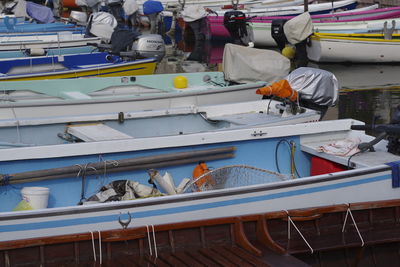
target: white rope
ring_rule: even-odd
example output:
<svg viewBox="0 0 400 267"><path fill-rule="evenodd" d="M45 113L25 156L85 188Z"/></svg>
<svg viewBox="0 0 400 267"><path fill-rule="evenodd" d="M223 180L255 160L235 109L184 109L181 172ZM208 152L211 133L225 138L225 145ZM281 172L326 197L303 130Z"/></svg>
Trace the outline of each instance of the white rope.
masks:
<svg viewBox="0 0 400 267"><path fill-rule="evenodd" d="M147 224L146 226L147 230L147 234L149 245L150 255L152 255L152 248L150 240L149 226Z"/></svg>
<svg viewBox="0 0 400 267"><path fill-rule="evenodd" d="M155 254L155 258L158 258L157 249L157 247L155 235L154 225L152 223L151 227L152 225L153 239Z"/></svg>
<svg viewBox="0 0 400 267"><path fill-rule="evenodd" d="M12 110L14 117L16 121L17 137L19 139L17 139L20 144L21 142L21 138L19 126L20 126L20 122L19 119L18 119L14 108L10 109Z"/></svg>
<svg viewBox="0 0 400 267"><path fill-rule="evenodd" d="M288 238L290 241L290 223L292 224L302 238L306 244L310 249L312 254L313 254L313 249L302 234L293 221L287 211L286 211L288 218Z"/></svg>
<svg viewBox="0 0 400 267"><path fill-rule="evenodd" d="M348 216L350 213L350 216L353 222L355 228L357 232L362 243L361 247L362 246L363 248L364 244L365 244L360 232L354 218L350 209L350 205L348 204L347 203L348 207L345 217L344 223L342 229L342 233L344 232Z"/></svg>
<svg viewBox="0 0 400 267"><path fill-rule="evenodd" d="M92 244L93 254L94 261L96 262L96 253L94 241L94 236L92 231L90 231L92 240Z"/></svg>
<svg viewBox="0 0 400 267"><path fill-rule="evenodd" d="M101 233L99 230L97 231L99 235L99 251L100 265L102 264L102 254L101 239Z"/></svg>

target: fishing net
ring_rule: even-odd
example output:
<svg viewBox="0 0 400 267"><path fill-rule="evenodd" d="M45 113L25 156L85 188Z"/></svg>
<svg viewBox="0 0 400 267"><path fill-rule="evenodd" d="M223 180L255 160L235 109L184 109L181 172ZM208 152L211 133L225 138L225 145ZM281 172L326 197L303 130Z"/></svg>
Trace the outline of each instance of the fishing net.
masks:
<svg viewBox="0 0 400 267"><path fill-rule="evenodd" d="M260 184L276 182L286 180L287 178L286 176L278 173L254 167L246 165L233 165L229 166L226 166L212 170L198 177L190 183L185 187L184 192L206 191L220 189L233 188L243 186L253 185Z"/></svg>

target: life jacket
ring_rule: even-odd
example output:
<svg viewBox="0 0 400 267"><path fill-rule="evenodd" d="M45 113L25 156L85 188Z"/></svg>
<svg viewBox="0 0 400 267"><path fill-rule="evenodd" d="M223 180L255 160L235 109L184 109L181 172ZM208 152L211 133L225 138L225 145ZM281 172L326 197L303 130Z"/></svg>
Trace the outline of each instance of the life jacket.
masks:
<svg viewBox="0 0 400 267"><path fill-rule="evenodd" d="M192 178L194 180L195 180L202 175L208 172L209 172L208 166L207 166L205 162L199 162L197 166L193 169ZM207 182L211 184L215 184L215 182L212 178L212 177L208 175L195 182L196 185L198 189L197 190L197 191L201 191L199 188L204 184Z"/></svg>

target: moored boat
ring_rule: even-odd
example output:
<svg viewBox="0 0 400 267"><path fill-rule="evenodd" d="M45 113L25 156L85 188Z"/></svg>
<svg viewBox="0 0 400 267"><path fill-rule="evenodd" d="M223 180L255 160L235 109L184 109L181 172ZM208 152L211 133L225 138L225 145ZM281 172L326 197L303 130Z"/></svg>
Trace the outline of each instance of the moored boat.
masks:
<svg viewBox="0 0 400 267"><path fill-rule="evenodd" d="M387 20L379 20L363 21L341 22L323 22L319 23L317 22L313 22L313 26L314 32L319 33L380 33L384 32L385 26L387 23L389 28L393 26L390 25L399 25L400 19L391 19ZM262 23L256 22L251 24L248 26L252 29L254 38L254 44L257 46L275 46L277 45L271 34L272 23ZM398 29L393 27L394 33L398 33Z"/></svg>
<svg viewBox="0 0 400 267"><path fill-rule="evenodd" d="M139 227L131 227L131 223L136 219L121 214L120 228L115 230L83 232L78 234L55 236L4 242L0 242L0 252L12 266L28 262L35 264L99 264L105 266L125 266L140 265L153 266L170 265L174 266L183 264L192 266L209 265L231 266L236 264L254 266L281 266L285 264L292 266L309 266L316 263L321 265L355 263L360 262L365 265L388 265L387 258L397 258L396 249L399 244L397 216L400 203L398 199L390 201L346 203L314 208L285 210L232 217L225 217L208 220L198 219L187 222L168 224L161 221L156 224ZM45 251L44 256L40 256L40 251Z"/></svg>
<svg viewBox="0 0 400 267"><path fill-rule="evenodd" d="M106 52L92 52L94 53L49 56L25 58L5 59L1 60L0 74L0 81L36 80L47 79L61 79L70 78L93 77L97 76L102 77L108 77L124 75L138 75L153 74L156 66L156 59L152 58L127 61L118 56L114 56Z"/></svg>
<svg viewBox="0 0 400 267"><path fill-rule="evenodd" d="M385 39L385 34L346 34L324 33L315 33L311 38L311 46L307 47L308 58L313 61L318 62L343 62L376 63L389 63L400 62L399 52L400 46L400 42L398 38L398 34L394 34L390 35L390 39Z"/></svg>
<svg viewBox="0 0 400 267"><path fill-rule="evenodd" d="M382 8L373 10L361 11L357 11L357 8L353 11L344 13L342 12L338 12L333 14L311 15L311 17L314 23L320 23L325 22L329 23L336 22L348 22L357 21L376 20L380 20L399 17L400 13L400 7L394 7L392 8ZM223 16L207 16L204 29L204 32L208 38L229 38L229 33L225 28L223 24ZM257 26L263 28L264 26L260 25L264 23L268 24L264 27L270 27L272 20L276 19L289 20L295 16L261 16L257 15L256 17L249 19L249 22L260 24Z"/></svg>

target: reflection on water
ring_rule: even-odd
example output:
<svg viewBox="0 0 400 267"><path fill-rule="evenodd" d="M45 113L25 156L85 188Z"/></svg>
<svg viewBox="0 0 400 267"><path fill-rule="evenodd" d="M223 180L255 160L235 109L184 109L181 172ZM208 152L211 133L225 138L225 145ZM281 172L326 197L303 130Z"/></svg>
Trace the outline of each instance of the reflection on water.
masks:
<svg viewBox="0 0 400 267"><path fill-rule="evenodd" d="M320 64L310 63L308 67L315 67L330 71L335 74L338 79L341 88L338 106L330 109L325 119L336 119L351 118L360 120L370 124L375 118L375 123L386 123L390 122L393 111L400 103L400 65L383 65L361 64L346 65L340 64ZM178 37L167 45L167 54L158 67L157 73L176 73L210 71L216 71L221 69L222 56L225 42L213 42L207 41L195 43L194 39L190 32L186 33L182 37L178 31Z"/></svg>

